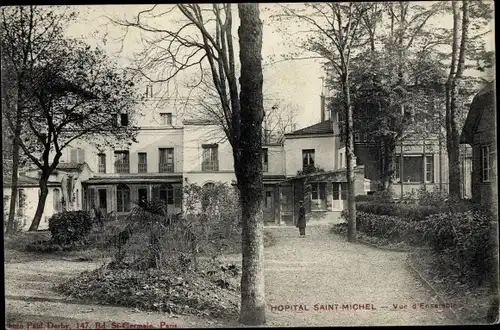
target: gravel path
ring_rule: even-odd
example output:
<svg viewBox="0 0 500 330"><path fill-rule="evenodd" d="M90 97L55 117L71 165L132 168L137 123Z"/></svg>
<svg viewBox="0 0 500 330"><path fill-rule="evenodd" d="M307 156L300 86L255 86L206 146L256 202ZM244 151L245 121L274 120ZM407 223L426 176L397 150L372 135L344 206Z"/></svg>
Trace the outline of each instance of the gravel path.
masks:
<svg viewBox="0 0 500 330"><path fill-rule="evenodd" d="M344 237L328 234L328 227L307 227L307 238L299 238L297 228L268 228L276 237L276 245L265 250L266 267L267 326L298 327L307 326L374 325L432 325L455 324L443 311L435 308L413 309L412 304L417 303L432 304L437 302L414 277L405 264L406 253L385 251L359 244L347 243ZM95 262L77 262L58 260L22 262L5 264L6 312L16 316L7 321L18 321L26 327L27 322L60 322L71 325L74 330L77 323L89 322L89 329L94 328L95 322L106 322L107 328L112 322L159 325L163 322L181 327L215 327L224 325L194 317L171 317L167 315L134 311L129 308L70 303L51 290L52 286L82 271L94 269L100 265ZM363 304L365 310L341 309L344 304L350 304L349 308L356 308L355 304ZM395 309L392 304L407 305L406 309ZM298 310L278 311L288 305ZM337 310L321 310L321 306L334 308L337 303ZM239 256L229 256L231 260L238 261Z"/></svg>
<svg viewBox="0 0 500 330"><path fill-rule="evenodd" d="M386 251L359 244L348 243L344 237L328 234L328 227L307 227L307 237L299 238L297 228L269 228L277 238L276 245L266 250L266 289L268 308L267 318L269 326L303 326L378 325L431 325L454 324L454 320L448 319L443 311L435 308L429 309L413 309L411 304L418 303L432 304L437 302L411 273L405 263L406 253ZM303 312L271 310L280 305L302 305ZM342 304L363 304L366 310L342 310ZM321 305L333 305L338 303L337 310L321 310ZM407 309L395 309L392 304L407 305ZM372 308L377 310L367 310L367 305ZM315 304L319 310L313 310Z"/></svg>

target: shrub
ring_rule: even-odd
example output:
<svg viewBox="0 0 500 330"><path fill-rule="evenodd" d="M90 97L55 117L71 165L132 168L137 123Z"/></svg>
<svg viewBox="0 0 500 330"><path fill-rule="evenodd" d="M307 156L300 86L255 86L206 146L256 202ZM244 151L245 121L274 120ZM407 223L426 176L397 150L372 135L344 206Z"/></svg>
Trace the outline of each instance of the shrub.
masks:
<svg viewBox="0 0 500 330"><path fill-rule="evenodd" d="M71 211L67 212L55 213L49 220L49 230L52 235L51 241L55 244L64 245L68 245L85 239L89 234L92 228L92 219L89 212L83 211Z"/></svg>
<svg viewBox="0 0 500 330"><path fill-rule="evenodd" d="M428 205L410 204L368 202L361 202L356 205L357 211L379 215L396 216L401 218L401 220L410 221L421 221L430 215L449 212L464 212L470 209L470 205L466 204L441 205L437 206Z"/></svg>
<svg viewBox="0 0 500 330"><path fill-rule="evenodd" d="M462 276L473 275L470 280L477 280L480 282L489 276L492 269L494 256L493 254L495 242L490 235L493 229L494 223L489 215L476 211L470 211L462 213L446 213L431 215L424 221L417 224L415 228L424 243L432 248L435 252L440 254L442 258L441 262L445 264L446 268Z"/></svg>
<svg viewBox="0 0 500 330"><path fill-rule="evenodd" d="M355 201L358 202L379 202L390 203L394 202L394 194L390 191L377 191L372 194L368 195L359 195L355 196Z"/></svg>

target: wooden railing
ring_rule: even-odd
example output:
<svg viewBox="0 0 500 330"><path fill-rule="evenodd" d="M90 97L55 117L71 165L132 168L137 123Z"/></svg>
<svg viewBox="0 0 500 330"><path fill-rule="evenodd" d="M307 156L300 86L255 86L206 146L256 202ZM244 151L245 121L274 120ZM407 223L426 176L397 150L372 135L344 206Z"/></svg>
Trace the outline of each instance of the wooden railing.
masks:
<svg viewBox="0 0 500 330"><path fill-rule="evenodd" d="M117 163L115 163L115 173L130 173L130 168L129 164Z"/></svg>
<svg viewBox="0 0 500 330"><path fill-rule="evenodd" d="M174 172L174 165L171 163L159 163L159 172Z"/></svg>
<svg viewBox="0 0 500 330"><path fill-rule="evenodd" d="M147 163L139 163L138 166L138 172L141 173L147 173Z"/></svg>
<svg viewBox="0 0 500 330"><path fill-rule="evenodd" d="M202 162L202 171L218 171L218 162L214 161L211 161L207 162Z"/></svg>

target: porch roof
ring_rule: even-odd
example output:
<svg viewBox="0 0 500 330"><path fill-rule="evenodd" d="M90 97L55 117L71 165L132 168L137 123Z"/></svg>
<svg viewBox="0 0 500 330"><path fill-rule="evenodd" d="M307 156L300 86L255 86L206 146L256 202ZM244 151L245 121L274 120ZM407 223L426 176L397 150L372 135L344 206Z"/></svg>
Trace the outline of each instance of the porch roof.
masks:
<svg viewBox="0 0 500 330"><path fill-rule="evenodd" d="M182 183L182 175L178 175L174 176L165 176L161 177L155 176L146 176L124 177L96 177L90 178L82 183L87 185L98 184L102 185L105 184L118 184L122 183L127 184L149 184L172 183Z"/></svg>
<svg viewBox="0 0 500 330"><path fill-rule="evenodd" d="M324 134L334 134L333 130L332 123L330 120L326 120L321 122L286 134L284 135L288 137L305 135Z"/></svg>
<svg viewBox="0 0 500 330"><path fill-rule="evenodd" d="M347 182L346 169L340 169L342 170L329 171L317 172L301 175L299 175L285 179L280 183L289 183L295 180L303 179L308 182L322 182L326 181L331 182Z"/></svg>

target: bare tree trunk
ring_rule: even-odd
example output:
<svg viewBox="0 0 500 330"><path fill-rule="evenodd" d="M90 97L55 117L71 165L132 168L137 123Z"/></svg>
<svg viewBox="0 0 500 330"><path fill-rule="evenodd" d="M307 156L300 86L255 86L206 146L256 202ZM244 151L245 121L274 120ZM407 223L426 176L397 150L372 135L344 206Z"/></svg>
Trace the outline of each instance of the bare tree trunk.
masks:
<svg viewBox="0 0 500 330"><path fill-rule="evenodd" d="M384 144L384 164L382 176L383 181L383 185L384 191L388 191L392 189L393 183L394 166L395 152L396 147L395 143L393 139L385 139Z"/></svg>
<svg viewBox="0 0 500 330"><path fill-rule="evenodd" d="M20 148L19 143L21 128L21 121L19 113L16 117L16 126L14 131L14 135L12 153L12 169L11 192L8 223L7 223L6 234L10 234L14 228L14 223L16 210L16 206L18 191L18 168L19 170Z"/></svg>
<svg viewBox="0 0 500 330"><path fill-rule="evenodd" d="M43 214L46 201L48 194L48 182L49 176L42 174L42 175L39 181L40 194L34 218L30 226L29 231L34 231L38 230L39 225Z"/></svg>
<svg viewBox="0 0 500 330"><path fill-rule="evenodd" d="M265 305L263 229L262 198L263 187L262 180L262 168L261 155L262 141L263 99L262 91L263 81L261 48L262 50L262 23L260 19L258 4L237 4L241 23L238 31L239 35L241 71L240 83L241 87L240 99L241 115L241 138L239 147L240 155L235 164L241 198L243 224L242 229L242 266L240 322L247 325L262 325L266 323Z"/></svg>
<svg viewBox="0 0 500 330"><path fill-rule="evenodd" d="M458 48L458 40L460 15L456 7L456 2L452 2L453 8L453 16L454 20L453 31L452 62L450 68L450 72L446 86L446 120L447 148L449 168L449 191L450 197L460 198L461 194L460 175L460 160L459 137L459 132L457 115L458 107L458 91L459 83L462 77L464 68L465 56L469 23L469 12L468 10L469 2L465 0L462 3L462 22L460 46ZM458 62L456 68L455 73L455 63Z"/></svg>
<svg viewBox="0 0 500 330"><path fill-rule="evenodd" d="M350 91L347 72L346 68L346 72L342 78L343 92L344 93L346 118L346 155L347 167L346 171L348 191L347 197L348 211L348 242L356 242L357 238L356 227L356 217L355 194L355 175L354 171L355 165L354 143L353 136L353 114L350 96Z"/></svg>

